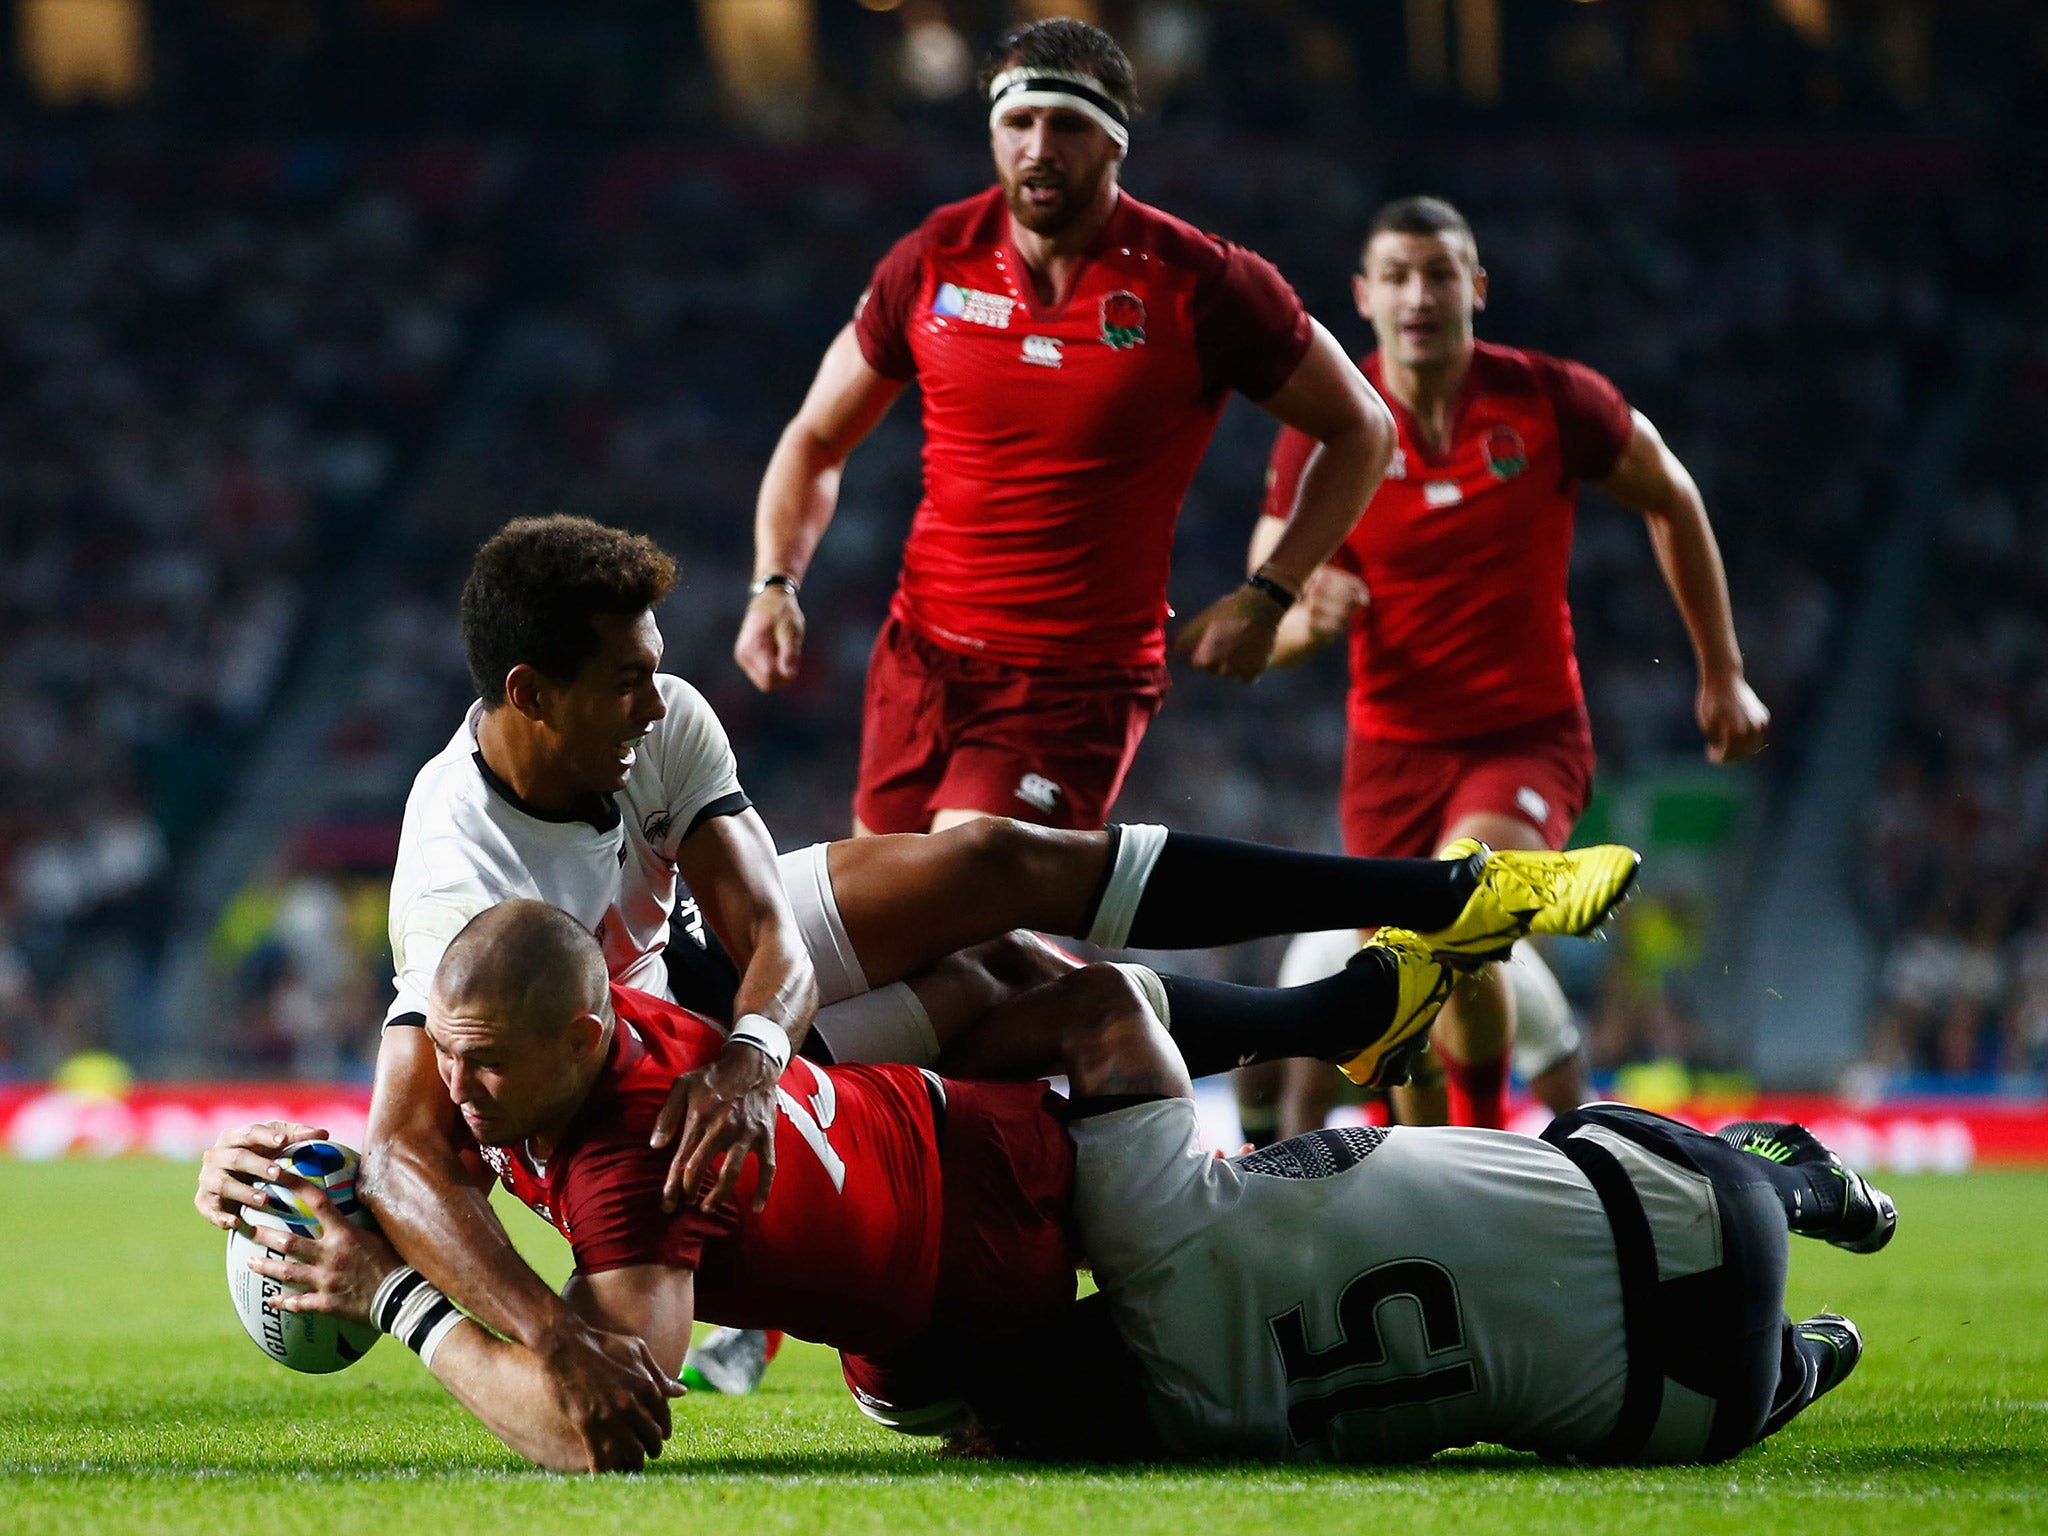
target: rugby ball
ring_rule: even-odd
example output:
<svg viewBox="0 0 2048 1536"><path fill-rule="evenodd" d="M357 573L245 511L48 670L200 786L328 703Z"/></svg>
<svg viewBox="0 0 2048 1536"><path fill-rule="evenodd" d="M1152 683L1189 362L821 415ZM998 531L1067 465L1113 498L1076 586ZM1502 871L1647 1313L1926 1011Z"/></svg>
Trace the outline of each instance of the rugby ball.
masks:
<svg viewBox="0 0 2048 1536"><path fill-rule="evenodd" d="M318 1236L320 1224L292 1189L258 1180L254 1186L265 1197L262 1207L245 1207L227 1242L226 1274L234 1308L248 1337L273 1360L296 1371L320 1375L340 1370L360 1359L381 1335L373 1325L341 1322L326 1314L285 1312L265 1304L270 1299L295 1288L249 1269L249 1260L270 1253L249 1234L253 1225L283 1227L304 1236ZM355 1194L358 1155L350 1149L328 1141L301 1141L285 1147L276 1160L319 1186L354 1225L374 1226L373 1218Z"/></svg>

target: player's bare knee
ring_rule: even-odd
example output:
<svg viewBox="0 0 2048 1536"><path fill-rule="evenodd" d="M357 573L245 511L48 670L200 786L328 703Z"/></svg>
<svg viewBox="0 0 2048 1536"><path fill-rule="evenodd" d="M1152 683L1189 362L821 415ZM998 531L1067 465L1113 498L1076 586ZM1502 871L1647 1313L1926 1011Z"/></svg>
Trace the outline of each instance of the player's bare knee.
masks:
<svg viewBox="0 0 2048 1536"><path fill-rule="evenodd" d="M1014 993L1049 984L1073 973L1080 963L1035 933L1020 928L965 951L996 980Z"/></svg>
<svg viewBox="0 0 2048 1536"><path fill-rule="evenodd" d="M1133 1063L1150 1060L1157 1050L1160 1026L1144 993L1128 974L1114 966L1098 962L1082 968L1058 984L1066 1011L1062 1036L1062 1065L1078 1092L1100 1091L1096 1085L1112 1076L1124 1077Z"/></svg>
<svg viewBox="0 0 2048 1536"><path fill-rule="evenodd" d="M1062 872L1062 855L1077 836L1006 817L991 816L951 829L943 835L960 840L960 856L970 862L978 888L1010 894L1042 890Z"/></svg>

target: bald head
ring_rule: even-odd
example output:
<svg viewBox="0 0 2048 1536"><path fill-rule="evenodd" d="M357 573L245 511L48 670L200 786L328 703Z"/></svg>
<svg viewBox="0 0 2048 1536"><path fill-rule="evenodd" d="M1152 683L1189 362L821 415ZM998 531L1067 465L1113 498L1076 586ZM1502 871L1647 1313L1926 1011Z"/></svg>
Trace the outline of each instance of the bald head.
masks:
<svg viewBox="0 0 2048 1536"><path fill-rule="evenodd" d="M558 1027L583 1014L605 1015L608 1005L608 972L597 940L557 906L538 901L513 899L484 910L468 923L446 949L433 981L434 998L450 1014L493 1021L503 1031L521 1033Z"/></svg>
<svg viewBox="0 0 2048 1536"><path fill-rule="evenodd" d="M563 911L540 901L504 902L475 916L446 948L430 989L426 1025L443 1082L476 1138L486 1146L547 1137L559 1131L587 1093L608 1055L611 1017L607 969L596 940Z"/></svg>

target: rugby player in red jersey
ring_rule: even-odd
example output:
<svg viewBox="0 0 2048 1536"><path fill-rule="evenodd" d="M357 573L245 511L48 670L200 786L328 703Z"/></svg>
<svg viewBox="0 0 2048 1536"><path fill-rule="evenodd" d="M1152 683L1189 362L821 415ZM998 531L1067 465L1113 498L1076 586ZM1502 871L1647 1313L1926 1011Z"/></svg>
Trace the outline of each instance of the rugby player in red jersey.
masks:
<svg viewBox="0 0 2048 1536"><path fill-rule="evenodd" d="M1379 345L1361 368L1394 409L1400 445L1383 484L1304 602L1284 620L1274 662L1292 661L1349 630L1352 675L1341 811L1346 847L1352 854L1424 854L1472 838L1499 848L1561 848L1590 796L1595 759L1574 650L1566 580L1578 485L1588 482L1644 516L1657 561L1691 639L1699 674L1695 711L1711 762L1736 763L1762 750L1770 714L1745 679L1720 554L1695 481L1651 424L1606 378L1581 364L1475 340L1472 316L1484 305L1488 284L1468 222L1448 202L1419 196L1390 204L1375 218L1352 289ZM1501 966L1491 966L1458 990L1435 1036L1454 1120L1500 1125L1514 1006ZM1260 561L1286 526L1313 443L1284 428L1272 453L1263 517L1250 558ZM1562 1086L1565 1098L1584 1099L1583 1076ZM1322 1092L1304 1076L1291 1086L1297 1094Z"/></svg>
<svg viewBox="0 0 2048 1536"><path fill-rule="evenodd" d="M598 1326L641 1342L657 1361L679 1360L698 1316L779 1327L836 1346L862 1410L897 1429L972 1435L984 1448L1043 1457L1217 1456L1390 1461L1486 1439L1577 1460L1718 1461L1769 1435L1852 1372L1863 1344L1852 1322L1828 1313L1795 1325L1782 1315L1788 1229L1866 1254L1889 1244L1897 1210L1799 1126L1756 1123L1713 1136L1623 1106L1594 1106L1538 1139L1482 1131L1326 1132L1227 1163L1202 1151L1188 1068L1159 1024L1157 978L1143 967L1093 966L1017 1000L1059 1021L1057 1058L1076 1094L1060 1102L1040 1083L966 1084L905 1066L786 1066L777 1120L785 1170L768 1202L662 1211L662 1160L644 1140L674 1075L721 1049L720 1032L678 1007L609 984L599 947L573 918L540 902L510 902L482 913L449 946L432 985L427 1026L443 1087L471 1133L474 1176L496 1175L570 1240L577 1267L564 1296ZM377 1234L352 1228L314 1191L317 1239L264 1228L256 1270L303 1291L276 1304L374 1322L420 1353L429 1370L507 1444L549 1468L596 1471L529 1349L470 1322ZM1103 1293L1077 1306L1075 1267L1085 1254ZM657 1456L669 1425L653 1423L639 1449Z"/></svg>
<svg viewBox="0 0 2048 1536"><path fill-rule="evenodd" d="M795 678L805 633L796 591L834 514L842 462L912 380L922 397L924 486L888 617L870 657L855 819L859 831L919 832L994 813L1069 829L1101 827L1166 686L1167 579L1174 520L1230 390L1249 396L1309 443L1291 516L1245 585L1195 617L1179 641L1200 669L1249 681L1266 667L1279 620L1370 499L1393 446L1392 422L1370 386L1267 261L1134 200L1117 186L1135 94L1130 61L1104 31L1058 18L1022 27L998 41L984 76L998 186L937 211L886 255L773 454L758 495L754 589L734 655L755 685L769 691Z"/></svg>
<svg viewBox="0 0 2048 1536"><path fill-rule="evenodd" d="M897 1401L943 1367L942 1339L1002 1338L1048 1317L1074 1297L1076 1260L1067 1222L1074 1154L1039 1082L961 1083L906 1064L817 1065L798 1057L778 1061L774 1198L756 1199L757 1163L713 1206L663 1207L668 1158L648 1144L673 1082L726 1048L725 1030L679 1006L610 982L602 950L574 917L542 901L510 900L483 910L448 943L431 984L423 1030L470 1139L467 1168L479 1186L495 1176L571 1240L579 1269L564 1298L595 1325L647 1341L657 1362L680 1363L696 1318L734 1327L785 1330L846 1351L849 1381L870 1397ZM1401 974L1397 989L1358 968L1330 987L1269 994L1201 982L1176 992L1146 967L1101 967L1019 995L1028 1012L989 1028L1023 1075L1058 1069L1067 1006L1104 982L1121 995L1141 988L1153 1013L1177 1012L1180 1044L1198 1071L1227 1068L1250 1038L1290 1041L1287 1053L1398 1063L1419 1043L1449 984L1416 936L1385 928L1376 943ZM602 1468L547 1383L545 1359L534 1349L471 1328L441 1357L461 1317L437 1289L386 1262L379 1324L404 1338L461 1400L514 1449L551 1468ZM644 1452L655 1455L668 1425L642 1419Z"/></svg>

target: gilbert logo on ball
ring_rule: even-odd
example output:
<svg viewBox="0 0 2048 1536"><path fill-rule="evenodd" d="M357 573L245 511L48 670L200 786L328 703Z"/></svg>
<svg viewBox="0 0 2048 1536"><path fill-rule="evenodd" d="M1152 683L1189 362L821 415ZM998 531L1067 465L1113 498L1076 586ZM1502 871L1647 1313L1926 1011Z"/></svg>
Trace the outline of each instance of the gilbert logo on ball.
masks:
<svg viewBox="0 0 2048 1536"><path fill-rule="evenodd" d="M281 1227L303 1237L317 1237L322 1227L301 1193L281 1183L254 1182L264 1204L242 1208L242 1220L228 1236L226 1269L231 1298L245 1332L270 1358L297 1371L320 1375L345 1368L366 1353L380 1335L373 1325L341 1322L322 1313L281 1312L268 1303L294 1289L249 1268L250 1260L271 1253L250 1234L255 1226ZM348 1221L359 1226L371 1226L373 1218L356 1196L357 1154L351 1149L324 1140L293 1143L279 1154L277 1162L322 1188Z"/></svg>
<svg viewBox="0 0 2048 1536"><path fill-rule="evenodd" d="M1120 290L1104 296L1100 306L1103 342L1113 349L1122 350L1144 345L1146 340L1145 330L1146 310L1142 300L1128 290Z"/></svg>

